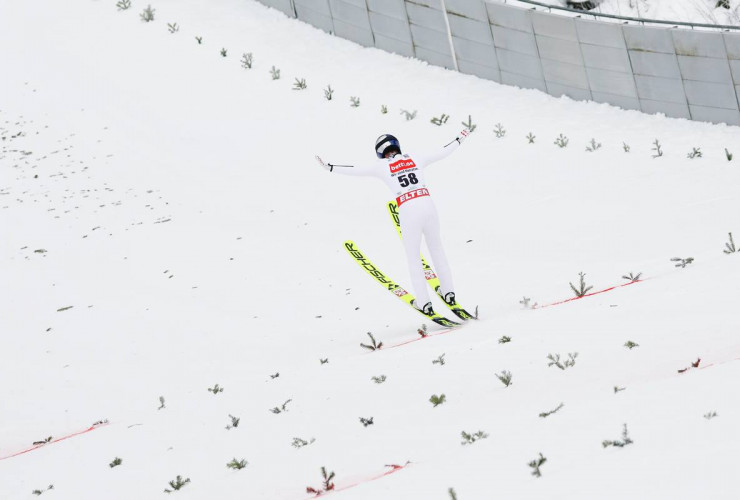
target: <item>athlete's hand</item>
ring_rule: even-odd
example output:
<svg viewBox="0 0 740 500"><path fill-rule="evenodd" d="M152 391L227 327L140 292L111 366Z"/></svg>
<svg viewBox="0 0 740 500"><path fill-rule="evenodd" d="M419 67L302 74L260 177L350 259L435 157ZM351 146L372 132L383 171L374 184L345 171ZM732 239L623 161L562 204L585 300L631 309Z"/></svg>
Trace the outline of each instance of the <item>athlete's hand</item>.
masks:
<svg viewBox="0 0 740 500"><path fill-rule="evenodd" d="M332 170L333 172L333 166L330 164L325 163L317 154L316 158L320 165L325 169L331 172Z"/></svg>
<svg viewBox="0 0 740 500"><path fill-rule="evenodd" d="M455 139L461 144L467 138L470 133L470 129L466 128L459 133L457 138Z"/></svg>

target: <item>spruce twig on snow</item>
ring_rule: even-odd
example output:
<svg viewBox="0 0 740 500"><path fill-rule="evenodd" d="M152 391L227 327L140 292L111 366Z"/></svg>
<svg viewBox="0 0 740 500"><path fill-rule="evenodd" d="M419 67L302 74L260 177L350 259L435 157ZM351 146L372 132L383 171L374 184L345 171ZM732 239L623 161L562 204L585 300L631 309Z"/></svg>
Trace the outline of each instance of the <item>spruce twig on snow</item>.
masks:
<svg viewBox="0 0 740 500"><path fill-rule="evenodd" d="M202 44L202 40L204 39L200 36L195 36L195 38L198 44Z"/></svg>
<svg viewBox="0 0 740 500"><path fill-rule="evenodd" d="M445 123L446 123L449 118L449 115L442 113L442 114L439 118L435 117L431 118L431 123L435 125L440 126Z"/></svg>
<svg viewBox="0 0 740 500"><path fill-rule="evenodd" d="M561 133L556 139L554 143L556 145L561 148L563 148L567 147L569 140L568 138Z"/></svg>
<svg viewBox="0 0 740 500"><path fill-rule="evenodd" d="M444 359L445 353L441 354L443 355L437 356L439 357L435 359L431 362L434 364L438 364L441 366L445 365L445 361Z"/></svg>
<svg viewBox="0 0 740 500"><path fill-rule="evenodd" d="M511 338L505 335L498 339L498 343L501 344L507 343L511 342Z"/></svg>
<svg viewBox="0 0 740 500"><path fill-rule="evenodd" d="M440 394L439 396L437 395L432 395L429 400L433 405L433 407L436 407L446 402L446 398L445 394Z"/></svg>
<svg viewBox="0 0 740 500"><path fill-rule="evenodd" d="M245 69L250 69L252 68L253 60L253 55L250 51L250 53L243 53L242 58L240 62L242 67Z"/></svg>
<svg viewBox="0 0 740 500"><path fill-rule="evenodd" d="M361 347L362 347L369 350L374 351L382 348L383 344L381 340L381 342L377 342L371 332L367 332L367 335L370 337L371 343L370 345L360 343Z"/></svg>
<svg viewBox="0 0 740 500"><path fill-rule="evenodd" d="M625 153L629 153L631 148L630 147L627 143L623 142L623 149Z"/></svg>
<svg viewBox="0 0 740 500"><path fill-rule="evenodd" d="M569 283L572 290L575 293L576 297L580 298L586 295L594 286L586 286L585 281L585 273L579 271L579 287L577 288L571 283Z"/></svg>
<svg viewBox="0 0 740 500"><path fill-rule="evenodd" d="M362 417L359 418L360 421L364 427L367 427L374 424L373 418L372 415L369 419Z"/></svg>
<svg viewBox="0 0 740 500"><path fill-rule="evenodd" d="M589 152L594 152L602 147L602 143L597 143L595 139L593 138L592 138L589 144L588 146L587 144L586 151Z"/></svg>
<svg viewBox="0 0 740 500"><path fill-rule="evenodd" d="M504 370L500 374L496 374L496 377L507 387L511 385L512 383L512 376L511 372Z"/></svg>
<svg viewBox="0 0 740 500"><path fill-rule="evenodd" d="M635 275L631 272L630 271L629 275L623 275L622 278L631 282L635 282L639 281L642 274L641 272L636 275Z"/></svg>
<svg viewBox="0 0 740 500"><path fill-rule="evenodd" d="M687 158L692 159L696 158L700 158L703 156L701 151L700 148L693 147L691 152L687 153Z"/></svg>
<svg viewBox="0 0 740 500"><path fill-rule="evenodd" d="M614 386L613 390L615 394L622 391L626 390L626 387L624 387Z"/></svg>
<svg viewBox="0 0 740 500"><path fill-rule="evenodd" d="M295 78L295 81L293 85L293 90L303 90L307 88L307 84L305 78Z"/></svg>
<svg viewBox="0 0 740 500"><path fill-rule="evenodd" d="M497 138L502 138L506 135L506 131L501 123L497 123L495 126L494 130L494 134L495 134Z"/></svg>
<svg viewBox="0 0 740 500"><path fill-rule="evenodd" d="M717 417L718 415L716 411L712 411L702 416L706 419L709 420L710 420L713 418Z"/></svg>
<svg viewBox="0 0 740 500"><path fill-rule="evenodd" d="M728 233L729 238L729 242L725 243L726 247L723 251L723 253L728 254L734 253L737 252L731 231L730 233Z"/></svg>
<svg viewBox="0 0 740 500"><path fill-rule="evenodd" d="M471 434L463 431L461 433L463 440L461 443L463 445L472 444L477 441L481 439L486 439L489 435L483 431L479 431L475 433Z"/></svg>
<svg viewBox="0 0 740 500"><path fill-rule="evenodd" d="M386 114L388 113L388 109L386 105L381 105L381 114Z"/></svg>
<svg viewBox="0 0 740 500"><path fill-rule="evenodd" d="M533 469L531 474L536 477L541 477L541 472L540 468L547 460L540 451L539 457L531 461L528 465Z"/></svg>
<svg viewBox="0 0 740 500"><path fill-rule="evenodd" d="M631 350L632 349L639 346L640 345L630 340L625 343L624 346Z"/></svg>
<svg viewBox="0 0 740 500"><path fill-rule="evenodd" d="M54 485L52 484L50 484L47 488L46 490L34 490L33 489L32 494L39 496L45 492L46 491L52 490L54 489Z"/></svg>
<svg viewBox="0 0 740 500"><path fill-rule="evenodd" d="M162 396L160 396L159 398L160 406L156 409L160 410L165 408L165 398Z"/></svg>
<svg viewBox="0 0 740 500"><path fill-rule="evenodd" d="M238 460L234 457L231 461L226 464L227 468L233 469L236 470L240 470L244 468L248 465L248 462L244 459Z"/></svg>
<svg viewBox="0 0 740 500"><path fill-rule="evenodd" d="M179 31L179 27L177 23L176 22L174 23L169 23L167 24L168 30L171 34L173 34Z"/></svg>
<svg viewBox="0 0 740 500"><path fill-rule="evenodd" d="M319 496L325 493L334 490L335 486L332 481L335 476L335 472L327 473L325 466L321 468L323 480L322 484L321 489L317 489L312 487L307 487L306 490L307 493L316 494L314 495Z"/></svg>
<svg viewBox="0 0 740 500"><path fill-rule="evenodd" d="M463 125L472 133L475 129L478 126L475 124L473 124L471 115L469 115L467 124L466 122L462 122L462 126Z"/></svg>
<svg viewBox="0 0 740 500"><path fill-rule="evenodd" d="M529 144L534 144L536 136L534 136L530 131L529 133L526 137L526 140L527 138Z"/></svg>
<svg viewBox="0 0 740 500"><path fill-rule="evenodd" d="M328 363L329 362L329 358L320 358L320 364L323 365Z"/></svg>
<svg viewBox="0 0 740 500"><path fill-rule="evenodd" d="M307 441L298 437L294 437L292 442L292 446L296 448L300 448L306 446L307 446L315 442L315 438L311 438L310 441Z"/></svg>
<svg viewBox="0 0 740 500"><path fill-rule="evenodd" d="M564 407L564 403L561 402L556 408L547 412L543 412L539 414L540 419L541 418L545 418L557 412Z"/></svg>
<svg viewBox="0 0 740 500"><path fill-rule="evenodd" d="M288 399L280 406L282 407L277 407L277 406L269 410L270 411L275 414L278 414L283 412L287 412L287 406L292 400L293 399Z"/></svg>
<svg viewBox="0 0 740 500"><path fill-rule="evenodd" d="M223 57L227 57L227 49L223 48L220 51L220 55Z"/></svg>
<svg viewBox="0 0 740 500"><path fill-rule="evenodd" d="M407 110L401 109L401 110L400 114L404 116L407 121L413 120L416 116L417 115L417 111L415 109L412 113Z"/></svg>
<svg viewBox="0 0 740 500"><path fill-rule="evenodd" d="M676 257L669 259L673 262L676 262L675 267L679 267L684 268L689 264L690 264L694 261L694 257L682 258Z"/></svg>
<svg viewBox="0 0 740 500"><path fill-rule="evenodd" d="M116 457L109 463L109 467L112 468L119 466L122 462L122 459L118 457Z"/></svg>
<svg viewBox="0 0 740 500"><path fill-rule="evenodd" d="M564 370L575 365L575 361L578 355L578 351L574 353L568 353L568 359L563 362L560 361L560 354L548 354L547 359L549 359L548 367L555 365L557 367L562 370Z"/></svg>
<svg viewBox="0 0 740 500"><path fill-rule="evenodd" d="M230 430L230 429L238 427L240 420L241 419L230 414L228 415L232 423L226 426L226 430Z"/></svg>
<svg viewBox="0 0 740 500"><path fill-rule="evenodd" d="M155 9L151 9L151 5L148 5L140 15L141 20L144 22L150 22L154 20L154 15Z"/></svg>
<svg viewBox="0 0 740 500"><path fill-rule="evenodd" d="M169 482L169 484L172 489L173 490L165 489L164 492L169 493L179 490L190 482L190 478L182 479L183 476L177 475L175 479Z"/></svg>
<svg viewBox="0 0 740 500"><path fill-rule="evenodd" d="M455 491L453 488L450 488L449 487L448 492L450 496L450 500L457 500L457 496Z"/></svg>
<svg viewBox="0 0 740 500"><path fill-rule="evenodd" d="M325 99L328 100L332 100L333 95L334 91L331 87L332 86L328 85L327 88L323 89Z"/></svg>
<svg viewBox="0 0 740 500"><path fill-rule="evenodd" d="M602 446L605 448L610 446L617 447L623 447L633 443L633 440L629 436L627 427L627 423L623 424L622 440L606 440L602 441Z"/></svg>
<svg viewBox="0 0 740 500"><path fill-rule="evenodd" d="M131 0L120 0L116 3L116 7L117 7L119 11L126 10L128 10L131 6Z"/></svg>
<svg viewBox="0 0 740 500"><path fill-rule="evenodd" d="M351 103L350 106L354 108L356 108L360 106L360 99L359 97L351 96L350 99Z"/></svg>
<svg viewBox="0 0 740 500"><path fill-rule="evenodd" d="M660 144L658 139L655 139L654 144L653 142L654 147L651 149L656 152L655 153L652 158L657 158L663 156L663 152L661 148L661 144Z"/></svg>
<svg viewBox="0 0 740 500"><path fill-rule="evenodd" d="M208 391L215 395L216 395L219 393L223 392L224 389L217 384L215 384L213 388L208 388Z"/></svg>
<svg viewBox="0 0 740 500"><path fill-rule="evenodd" d="M272 79L272 80L276 80L280 79L280 69L278 69L273 65L270 71L270 72Z"/></svg>
<svg viewBox="0 0 740 500"><path fill-rule="evenodd" d="M386 375L381 375L379 376L373 376L372 375L371 380L377 384L381 384L385 382L387 378Z"/></svg>
<svg viewBox="0 0 740 500"><path fill-rule="evenodd" d="M733 155L731 152L730 153L726 147L724 151L725 151L726 157L728 161L732 161L733 157Z"/></svg>

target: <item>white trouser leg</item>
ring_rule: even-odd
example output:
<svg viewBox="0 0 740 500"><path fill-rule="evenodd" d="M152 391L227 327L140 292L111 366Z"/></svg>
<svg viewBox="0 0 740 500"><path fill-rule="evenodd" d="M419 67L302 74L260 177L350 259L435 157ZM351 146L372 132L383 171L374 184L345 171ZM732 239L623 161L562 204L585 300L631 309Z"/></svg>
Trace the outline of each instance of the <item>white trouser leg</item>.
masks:
<svg viewBox="0 0 740 500"><path fill-rule="evenodd" d="M451 270L445 253L441 238L438 214L433 207L433 216L429 218L423 228L424 238L428 248L434 269L440 281L440 291L443 297L446 293L454 291L454 287Z"/></svg>
<svg viewBox="0 0 740 500"><path fill-rule="evenodd" d="M430 301L420 255L422 233L426 212L420 200L412 200L401 206L399 214L400 218L402 237L414 294L416 297L416 303L417 307L422 308L426 303Z"/></svg>

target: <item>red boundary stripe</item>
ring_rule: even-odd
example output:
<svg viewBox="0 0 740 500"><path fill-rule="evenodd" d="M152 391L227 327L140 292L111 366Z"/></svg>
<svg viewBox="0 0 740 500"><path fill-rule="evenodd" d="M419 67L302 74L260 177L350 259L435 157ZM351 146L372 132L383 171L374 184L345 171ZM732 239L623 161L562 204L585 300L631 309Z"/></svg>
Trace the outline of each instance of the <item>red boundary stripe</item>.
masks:
<svg viewBox="0 0 740 500"><path fill-rule="evenodd" d="M552 306L564 304L570 302L584 298L604 293L620 288L628 286L645 281L646 280L637 280L626 283L618 285L613 286L605 289L583 295L582 297L572 297L568 299L540 306L533 306L532 309L540 309Z"/></svg>
<svg viewBox="0 0 740 500"><path fill-rule="evenodd" d="M47 443L36 445L30 448L5 456L0 457L0 460L3 460L21 455L47 446L70 438L90 432L98 428L108 425L108 422L102 423L94 424L88 428L53 440Z"/></svg>
<svg viewBox="0 0 740 500"><path fill-rule="evenodd" d="M406 463L408 464L402 465L390 464L385 466L390 469L383 472L355 482L339 487L335 487L333 490L308 497L312 499L319 497L323 497L332 493L346 490L362 484L382 478L395 473L410 466L411 462Z"/></svg>

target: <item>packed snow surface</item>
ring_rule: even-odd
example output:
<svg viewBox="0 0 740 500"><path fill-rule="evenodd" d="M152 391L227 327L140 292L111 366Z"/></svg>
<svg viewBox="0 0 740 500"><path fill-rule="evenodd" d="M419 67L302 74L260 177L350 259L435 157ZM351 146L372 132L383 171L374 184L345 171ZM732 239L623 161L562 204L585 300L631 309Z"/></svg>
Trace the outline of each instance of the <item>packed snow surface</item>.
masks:
<svg viewBox="0 0 740 500"><path fill-rule="evenodd" d="M740 253L729 253L731 231L740 245L740 145L738 128L647 115L504 86L352 44L248 0L153 0L154 21L142 22L143 1L119 12L113 0L0 0L0 267L3 285L0 292L0 498L112 499L161 498L166 488L182 499L306 499L308 487L323 489L321 468L335 473L336 499L451 499L535 499L737 499L740 443ZM443 333L372 280L346 253L342 243L350 238L389 276L404 285L409 282L401 245L386 211L387 189L376 181L327 173L313 157L342 164L372 159L374 139L392 132L409 151L441 147L471 121L477 128L456 153L428 169L428 186L436 202L460 302L481 317L455 331ZM641 282L550 307L540 307L572 297L581 272L592 293L626 283L622 276L641 273ZM385 346L374 353L361 347L370 333ZM395 347L414 338L424 322L433 336ZM244 53L254 54L251 70L239 63ZM441 126L430 123L444 113L451 117ZM445 402L434 407L429 398L445 394ZM499 380L505 370L512 375L509 387ZM559 355L564 369L548 365ZM568 147L554 144L561 133ZM434 308L451 317L439 301Z"/></svg>

